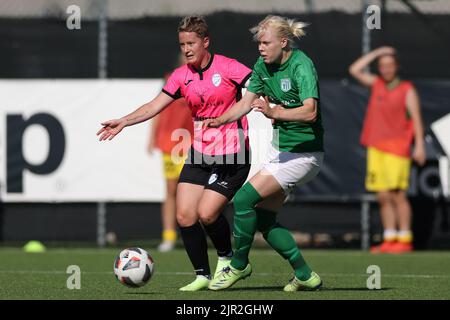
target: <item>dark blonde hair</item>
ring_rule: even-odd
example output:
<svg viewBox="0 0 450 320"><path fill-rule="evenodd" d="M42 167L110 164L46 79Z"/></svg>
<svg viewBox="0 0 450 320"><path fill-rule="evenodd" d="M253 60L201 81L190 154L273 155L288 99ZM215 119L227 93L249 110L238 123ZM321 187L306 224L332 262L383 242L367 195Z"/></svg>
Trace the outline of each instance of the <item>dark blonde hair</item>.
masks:
<svg viewBox="0 0 450 320"><path fill-rule="evenodd" d="M209 36L208 26L205 20L202 16L187 16L182 19L179 24L178 28L178 32L195 32L200 38L204 38Z"/></svg>

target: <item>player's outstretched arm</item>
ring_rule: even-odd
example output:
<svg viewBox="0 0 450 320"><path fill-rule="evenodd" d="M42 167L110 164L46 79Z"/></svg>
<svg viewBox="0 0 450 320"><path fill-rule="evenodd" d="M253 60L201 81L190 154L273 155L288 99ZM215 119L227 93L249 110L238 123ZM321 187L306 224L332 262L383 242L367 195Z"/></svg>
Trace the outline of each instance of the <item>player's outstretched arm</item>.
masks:
<svg viewBox="0 0 450 320"><path fill-rule="evenodd" d="M259 98L258 95L247 90L244 97L238 102L234 105L226 112L219 117L214 119L208 119L203 122L203 127L212 127L216 128L228 123L233 122L239 119L250 112L252 109L251 105L254 100Z"/></svg>
<svg viewBox="0 0 450 320"><path fill-rule="evenodd" d="M100 136L98 141L111 140L118 134L126 127L145 121L152 118L166 108L174 99L161 92L156 98L140 107L133 112L119 119L115 119L106 121L100 124L103 126L97 133L97 136Z"/></svg>

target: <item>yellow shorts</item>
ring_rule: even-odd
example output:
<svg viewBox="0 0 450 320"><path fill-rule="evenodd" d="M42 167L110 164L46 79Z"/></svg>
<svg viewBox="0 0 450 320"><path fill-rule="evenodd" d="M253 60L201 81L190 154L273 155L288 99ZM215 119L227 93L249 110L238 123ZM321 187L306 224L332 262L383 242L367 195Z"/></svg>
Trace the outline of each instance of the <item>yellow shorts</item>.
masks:
<svg viewBox="0 0 450 320"><path fill-rule="evenodd" d="M178 179L182 170L186 157L176 159L172 160L171 154L163 153L162 158L163 156L164 174L165 178L168 179ZM174 162L174 160L176 161L178 162Z"/></svg>
<svg viewBox="0 0 450 320"><path fill-rule="evenodd" d="M409 185L409 180L411 161L409 158L402 157L389 153L384 152L369 146L367 154L367 171L365 184L368 191L376 192L392 190L407 190Z"/></svg>

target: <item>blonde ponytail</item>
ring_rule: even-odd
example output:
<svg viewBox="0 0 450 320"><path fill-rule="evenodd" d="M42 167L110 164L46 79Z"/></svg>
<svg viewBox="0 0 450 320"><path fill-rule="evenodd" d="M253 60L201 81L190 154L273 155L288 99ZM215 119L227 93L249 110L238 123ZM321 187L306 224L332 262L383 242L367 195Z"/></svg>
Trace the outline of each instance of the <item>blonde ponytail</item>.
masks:
<svg viewBox="0 0 450 320"><path fill-rule="evenodd" d="M309 25L309 23L302 22L293 20L294 19L288 19L287 21L289 26L291 30L292 35L297 38L298 38L302 37L306 35L306 33L303 29Z"/></svg>
<svg viewBox="0 0 450 320"><path fill-rule="evenodd" d="M289 19L279 16L269 15L250 30L254 35L254 40L257 41L268 28L273 28L279 37L283 37L288 39L289 43L289 47L294 47L295 43L294 38L299 38L303 37L306 33L303 29L310 24L308 23L297 21L293 19Z"/></svg>

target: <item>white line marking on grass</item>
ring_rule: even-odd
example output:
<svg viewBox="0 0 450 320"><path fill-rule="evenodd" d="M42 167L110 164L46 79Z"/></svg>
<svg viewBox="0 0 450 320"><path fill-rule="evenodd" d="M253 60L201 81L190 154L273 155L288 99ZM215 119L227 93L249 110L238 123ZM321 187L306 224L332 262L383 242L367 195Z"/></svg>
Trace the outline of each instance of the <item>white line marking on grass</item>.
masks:
<svg viewBox="0 0 450 320"><path fill-rule="evenodd" d="M332 250L310 249L303 249L302 251L306 257L328 257L331 255L344 257L348 256L361 257L391 257L395 259L398 258L434 258L443 259L450 258L450 252L446 251L417 251L405 254L371 254L365 251L351 250ZM50 249L44 254L48 254L95 255L105 255L116 256L118 251L114 249L79 248L69 249ZM277 253L269 248L255 248L255 250L251 251L251 255L260 256L277 256ZM0 248L0 253L9 251L22 253L20 249L12 248ZM173 254L183 254L186 252L182 249L177 249ZM157 250L154 248L150 248L149 252L152 253ZM210 249L210 253L213 254L214 250ZM160 253L155 253L156 257Z"/></svg>
<svg viewBox="0 0 450 320"><path fill-rule="evenodd" d="M329 255L346 257L347 256L355 256L369 258L383 257L402 258L437 258L441 259L450 258L450 252L428 251L430 252L416 251L411 253L399 254L375 254L364 251L341 251L337 250L325 251L303 249L302 252L304 256L311 257L329 257ZM276 256L278 254L271 250L258 250L256 251L251 251L249 255L272 255Z"/></svg>
<svg viewBox="0 0 450 320"><path fill-rule="evenodd" d="M402 278L414 278L433 279L433 278L440 279L438 278L446 279L450 278L450 275L433 275L427 274L423 275L417 274L382 274L383 277ZM0 270L0 274L66 274L66 272L57 270L52 271L38 270ZM321 273L320 275L324 277L367 277L367 274L356 274L334 273ZM194 272L157 272L154 274L165 276L177 276L194 275ZM81 274L113 274L113 272L95 271L82 271ZM257 272L252 275L255 276L272 276L276 273L272 273L263 272L261 273ZM283 275L290 276L292 273L277 273L279 275Z"/></svg>
<svg viewBox="0 0 450 320"><path fill-rule="evenodd" d="M427 275L407 274L386 274L382 273L382 277L403 278L422 278L426 279L439 278L450 278L450 275ZM325 277L327 276L332 277L367 277L367 274L354 274L334 273L323 273L319 274Z"/></svg>

